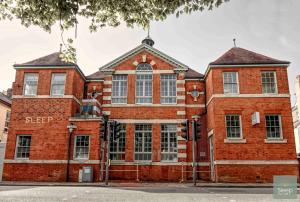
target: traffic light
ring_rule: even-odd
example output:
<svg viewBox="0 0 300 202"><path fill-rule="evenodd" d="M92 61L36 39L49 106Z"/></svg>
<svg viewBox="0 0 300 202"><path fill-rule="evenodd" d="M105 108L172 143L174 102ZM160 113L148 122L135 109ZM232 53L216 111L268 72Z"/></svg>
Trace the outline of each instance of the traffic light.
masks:
<svg viewBox="0 0 300 202"><path fill-rule="evenodd" d="M108 123L105 119L103 123L103 124L100 130L100 137L103 138L104 141L107 141L107 129Z"/></svg>
<svg viewBox="0 0 300 202"><path fill-rule="evenodd" d="M113 134L114 140L115 140L119 139L120 135L121 127L121 123L116 121L114 121L113 124Z"/></svg>
<svg viewBox="0 0 300 202"><path fill-rule="evenodd" d="M182 128L181 129L182 134L183 132L182 137L188 141L189 139L189 120L185 120L185 121L181 123Z"/></svg>
<svg viewBox="0 0 300 202"><path fill-rule="evenodd" d="M197 120L193 120L192 124L193 130L193 136L194 140L198 140L196 139L200 138L201 132L201 123L196 121Z"/></svg>

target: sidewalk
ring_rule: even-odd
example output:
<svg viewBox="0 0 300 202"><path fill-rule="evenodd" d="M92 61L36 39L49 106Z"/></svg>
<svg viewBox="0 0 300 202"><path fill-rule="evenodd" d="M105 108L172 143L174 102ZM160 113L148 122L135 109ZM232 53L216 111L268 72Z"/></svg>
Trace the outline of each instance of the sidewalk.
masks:
<svg viewBox="0 0 300 202"><path fill-rule="evenodd" d="M194 187L192 183L188 182L184 183L166 183L144 182L111 182L106 186L105 183L101 182L93 183L84 183L68 182L70 183L64 182L16 182L7 181L3 182L0 182L0 186L66 186L73 187L71 186L77 187L132 187L184 187L182 188ZM260 183L216 183L202 182L198 182L196 186L197 187L205 187L210 188L208 187L219 188L273 188L273 184L271 183L264 184ZM300 188L300 184L297 184L298 188Z"/></svg>

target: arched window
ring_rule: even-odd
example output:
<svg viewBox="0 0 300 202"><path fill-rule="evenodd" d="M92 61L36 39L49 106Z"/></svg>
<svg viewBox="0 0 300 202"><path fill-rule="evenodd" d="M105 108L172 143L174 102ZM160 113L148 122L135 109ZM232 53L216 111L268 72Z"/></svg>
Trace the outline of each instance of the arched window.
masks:
<svg viewBox="0 0 300 202"><path fill-rule="evenodd" d="M150 64L146 63L141 63L137 65L136 71L136 103L144 104L151 103L152 103L152 67Z"/></svg>
<svg viewBox="0 0 300 202"><path fill-rule="evenodd" d="M146 63L139 63L137 66L136 70L139 71L152 71L152 66L150 64Z"/></svg>

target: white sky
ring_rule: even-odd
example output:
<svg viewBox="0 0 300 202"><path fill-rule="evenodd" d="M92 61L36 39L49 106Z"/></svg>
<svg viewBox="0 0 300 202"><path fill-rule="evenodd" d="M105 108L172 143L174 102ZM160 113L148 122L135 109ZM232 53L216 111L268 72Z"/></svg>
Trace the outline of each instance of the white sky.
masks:
<svg viewBox="0 0 300 202"><path fill-rule="evenodd" d="M150 34L155 43L154 47L198 71L204 73L208 63L216 59L233 46L232 38L237 38L237 46L247 49L278 59L287 60L292 62L289 68L289 83L294 103L294 84L296 75L300 75L300 0L231 0L231 1L212 11L198 12L191 15L184 15L179 18L171 15L165 22L152 22ZM0 21L0 90L4 90L13 84L15 72L12 66L15 63L22 63L58 51L61 42L60 33L56 26L50 35L37 27L24 28L18 21ZM88 75L98 70L98 68L140 44L141 40L146 36L146 32L140 28L133 29L122 26L115 28L106 28L91 34L88 29L89 22L81 19L78 29L78 36L76 40L78 63L84 73ZM74 37L73 30L67 33Z"/></svg>

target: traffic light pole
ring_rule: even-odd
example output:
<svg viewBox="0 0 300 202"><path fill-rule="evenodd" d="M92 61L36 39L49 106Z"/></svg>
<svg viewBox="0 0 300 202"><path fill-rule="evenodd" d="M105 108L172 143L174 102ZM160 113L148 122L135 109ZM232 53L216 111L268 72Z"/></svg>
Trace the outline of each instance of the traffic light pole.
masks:
<svg viewBox="0 0 300 202"><path fill-rule="evenodd" d="M106 165L105 180L105 185L108 185L109 174L110 158L109 160L110 156L110 135L111 137L110 124L112 123L108 122L107 131L107 150L106 155L107 153L106 159L107 157L106 161Z"/></svg>
<svg viewBox="0 0 300 202"><path fill-rule="evenodd" d="M193 165L193 183L195 187L196 185L196 167L197 169L196 164L196 139L195 139L197 134L196 133L196 123L194 119L192 122L192 149Z"/></svg>

